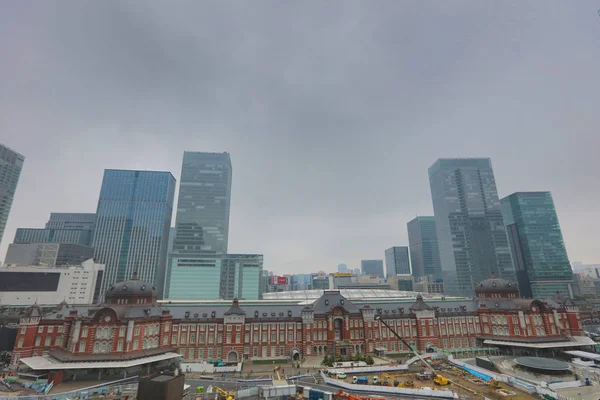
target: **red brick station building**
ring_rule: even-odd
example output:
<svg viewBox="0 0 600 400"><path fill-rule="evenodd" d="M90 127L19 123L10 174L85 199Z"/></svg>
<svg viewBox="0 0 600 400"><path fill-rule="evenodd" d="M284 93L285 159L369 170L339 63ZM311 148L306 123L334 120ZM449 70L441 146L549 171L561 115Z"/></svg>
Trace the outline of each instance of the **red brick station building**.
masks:
<svg viewBox="0 0 600 400"><path fill-rule="evenodd" d="M352 356L358 353L408 353L408 349L374 317L378 316L421 351L455 352L464 349L498 348L501 352L517 354L551 354L562 349L585 349L595 343L584 335L577 308L571 300L558 295L553 299L519 299L517 285L505 280L493 277L478 284L475 298L427 297L415 296L399 298L385 297L344 296L336 290L318 292L318 297L303 296L281 300L227 301L157 301L155 287L137 279L114 284L106 293L104 302L98 305L72 306L61 304L54 310L44 314L39 306L30 307L20 322L11 364L43 373L91 368L118 371L122 375L148 365L157 366L180 358L186 362L221 360L232 362L256 359L293 359L330 354Z"/></svg>

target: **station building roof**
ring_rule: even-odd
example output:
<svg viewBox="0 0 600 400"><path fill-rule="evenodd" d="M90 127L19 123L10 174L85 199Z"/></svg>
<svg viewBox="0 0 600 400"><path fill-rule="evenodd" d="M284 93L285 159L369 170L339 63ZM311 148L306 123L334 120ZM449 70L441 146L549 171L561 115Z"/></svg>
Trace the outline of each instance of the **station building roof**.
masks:
<svg viewBox="0 0 600 400"><path fill-rule="evenodd" d="M514 360L516 364L529 368L541 370L556 371L564 371L570 368L568 363L558 360L549 358L535 357L519 357Z"/></svg>

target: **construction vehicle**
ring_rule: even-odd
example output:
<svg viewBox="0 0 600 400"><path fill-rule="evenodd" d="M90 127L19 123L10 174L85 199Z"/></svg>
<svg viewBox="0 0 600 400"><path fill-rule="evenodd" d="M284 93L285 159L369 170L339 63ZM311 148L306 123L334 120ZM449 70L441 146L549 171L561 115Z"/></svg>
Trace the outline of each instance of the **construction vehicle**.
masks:
<svg viewBox="0 0 600 400"><path fill-rule="evenodd" d="M401 382L395 385L398 388L414 388L414 381L410 380L409 381L403 382Z"/></svg>
<svg viewBox="0 0 600 400"><path fill-rule="evenodd" d="M435 384L442 386L444 386L449 385L450 381L446 378L441 375L437 374L433 380Z"/></svg>
<svg viewBox="0 0 600 400"><path fill-rule="evenodd" d="M360 377L354 376L352 382L353 380L353 384L368 384L368 378L366 377Z"/></svg>
<svg viewBox="0 0 600 400"><path fill-rule="evenodd" d="M219 395L221 400L234 400L234 398L235 392L227 392L221 388L217 386L213 386L213 389L216 390Z"/></svg>
<svg viewBox="0 0 600 400"><path fill-rule="evenodd" d="M425 372L423 373L419 373L415 374L416 379L419 380L423 381L426 380L430 380L434 378L436 374L437 373Z"/></svg>
<svg viewBox="0 0 600 400"><path fill-rule="evenodd" d="M485 383L486 386L489 386L495 389L501 388L500 387L499 382L493 378Z"/></svg>
<svg viewBox="0 0 600 400"><path fill-rule="evenodd" d="M387 386L391 384L390 382L394 382L394 377L386 373L382 373L382 377L381 379L383 383L383 385Z"/></svg>
<svg viewBox="0 0 600 400"><path fill-rule="evenodd" d="M416 347L414 348L401 336L389 325L378 315L375 318L375 320L380 322L392 332L405 346L413 352L422 363L425 367L425 369L431 373L434 378L434 382L436 378L437 379L436 383L440 385L445 385L449 384L449 380L446 378L438 374L436 370L423 358L417 350ZM441 382L447 382L445 383L439 383Z"/></svg>

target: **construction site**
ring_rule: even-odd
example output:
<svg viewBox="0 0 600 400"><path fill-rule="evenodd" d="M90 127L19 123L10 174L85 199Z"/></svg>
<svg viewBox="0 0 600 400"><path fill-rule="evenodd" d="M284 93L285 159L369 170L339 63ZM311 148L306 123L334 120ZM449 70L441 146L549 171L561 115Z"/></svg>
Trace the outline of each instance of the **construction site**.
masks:
<svg viewBox="0 0 600 400"><path fill-rule="evenodd" d="M407 371L394 371L358 374L346 373L342 374L332 373L330 377L341 382L357 385L356 389L360 391L368 391L371 386L430 390L435 391L450 391L462 399L504 399L525 400L536 399L535 396L526 392L494 379L485 379L469 372L445 360L426 361L430 368L425 368L416 364Z"/></svg>

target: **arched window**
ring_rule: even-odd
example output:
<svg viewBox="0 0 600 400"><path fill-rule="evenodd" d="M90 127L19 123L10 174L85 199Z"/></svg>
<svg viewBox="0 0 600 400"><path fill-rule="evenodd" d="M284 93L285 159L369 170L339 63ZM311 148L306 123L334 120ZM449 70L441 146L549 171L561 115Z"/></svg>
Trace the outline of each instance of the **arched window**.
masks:
<svg viewBox="0 0 600 400"><path fill-rule="evenodd" d="M17 347L20 348L22 348L24 343L24 338L20 338L18 342L18 343Z"/></svg>

